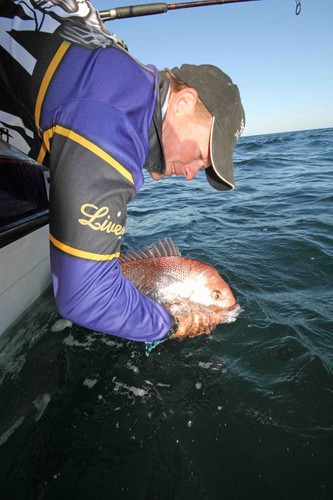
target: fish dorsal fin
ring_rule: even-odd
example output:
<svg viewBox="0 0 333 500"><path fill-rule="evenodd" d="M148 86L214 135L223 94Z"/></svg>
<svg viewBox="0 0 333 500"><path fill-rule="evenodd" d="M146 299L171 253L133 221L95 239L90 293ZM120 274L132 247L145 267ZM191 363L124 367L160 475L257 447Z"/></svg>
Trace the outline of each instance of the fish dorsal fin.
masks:
<svg viewBox="0 0 333 500"><path fill-rule="evenodd" d="M171 238L166 238L168 239L158 241L160 242L154 244L150 247L146 246L140 249L134 250L127 253L123 254L118 258L120 263L128 262L157 257L182 256L180 251Z"/></svg>

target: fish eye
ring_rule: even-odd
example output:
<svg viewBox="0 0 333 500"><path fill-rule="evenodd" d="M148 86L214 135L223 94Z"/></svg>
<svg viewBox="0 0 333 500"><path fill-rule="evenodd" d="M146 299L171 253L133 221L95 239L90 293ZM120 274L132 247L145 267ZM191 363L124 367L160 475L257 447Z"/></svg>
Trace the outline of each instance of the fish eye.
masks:
<svg viewBox="0 0 333 500"><path fill-rule="evenodd" d="M221 296L221 292L219 290L215 290L212 292L212 296L213 300L219 300Z"/></svg>

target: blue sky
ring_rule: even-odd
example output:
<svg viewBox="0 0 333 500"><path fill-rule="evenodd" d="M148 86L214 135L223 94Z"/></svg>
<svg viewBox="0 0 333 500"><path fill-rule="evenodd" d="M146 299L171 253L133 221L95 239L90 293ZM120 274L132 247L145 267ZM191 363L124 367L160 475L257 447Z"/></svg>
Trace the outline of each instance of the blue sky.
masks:
<svg viewBox="0 0 333 500"><path fill-rule="evenodd" d="M144 63L152 63L160 69L188 63L199 64L208 63L217 65L230 76L239 87L246 114L246 128L243 135L251 135L318 128L333 127L333 0L301 0L302 9L300 15L295 15L296 0L260 0L247 2L169 11L163 14L138 18L116 20L105 23L109 30L125 41L132 55ZM91 0L96 8L100 10L152 2L124 0Z"/></svg>

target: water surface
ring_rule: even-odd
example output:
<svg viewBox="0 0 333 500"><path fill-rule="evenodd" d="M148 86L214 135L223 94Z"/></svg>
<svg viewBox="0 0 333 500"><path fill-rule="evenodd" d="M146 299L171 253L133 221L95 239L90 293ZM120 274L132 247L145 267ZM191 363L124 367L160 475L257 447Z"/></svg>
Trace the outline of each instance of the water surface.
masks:
<svg viewBox="0 0 333 500"><path fill-rule="evenodd" d="M333 129L242 137L235 154L236 190L223 194L211 191L203 175L189 184L179 179L155 183L148 181L130 206L125 249L135 248L171 236L185 255L214 265L229 283L244 311L235 323L220 325L209 336L163 343L147 358L142 344L132 342L90 331L63 321L56 312L51 290L47 290L20 321L0 339L0 481L2 498L9 499L199 499L327 499L333 496L333 237Z"/></svg>

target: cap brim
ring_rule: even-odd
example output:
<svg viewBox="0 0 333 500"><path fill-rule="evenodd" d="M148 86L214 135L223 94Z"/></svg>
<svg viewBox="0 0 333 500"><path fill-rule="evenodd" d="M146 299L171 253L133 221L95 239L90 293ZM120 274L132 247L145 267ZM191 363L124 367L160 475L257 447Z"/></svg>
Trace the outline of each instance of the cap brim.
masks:
<svg viewBox="0 0 333 500"><path fill-rule="evenodd" d="M213 117L210 139L210 153L212 164L211 166L205 169L207 180L214 189L221 191L233 189L235 185L234 181L233 162L233 150L227 140L217 120Z"/></svg>

